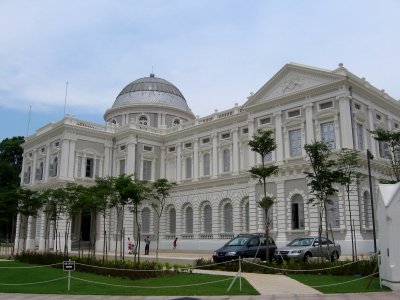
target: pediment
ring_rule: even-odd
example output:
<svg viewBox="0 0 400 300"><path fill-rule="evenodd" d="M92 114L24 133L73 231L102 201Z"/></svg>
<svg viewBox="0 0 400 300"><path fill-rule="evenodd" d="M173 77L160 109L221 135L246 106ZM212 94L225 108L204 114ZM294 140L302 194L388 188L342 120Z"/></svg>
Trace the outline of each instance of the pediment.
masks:
<svg viewBox="0 0 400 300"><path fill-rule="evenodd" d="M345 76L333 73L331 71L293 64L287 64L258 91L245 103L245 107L251 106L293 94L313 88L325 85L345 79Z"/></svg>

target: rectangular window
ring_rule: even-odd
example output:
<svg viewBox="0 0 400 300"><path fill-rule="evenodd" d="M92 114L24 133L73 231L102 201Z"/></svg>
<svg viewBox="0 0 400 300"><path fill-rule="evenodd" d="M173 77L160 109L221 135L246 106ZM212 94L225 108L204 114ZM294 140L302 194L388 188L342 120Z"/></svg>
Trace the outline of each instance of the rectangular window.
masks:
<svg viewBox="0 0 400 300"><path fill-rule="evenodd" d="M125 159L123 159L119 161L119 174L125 174Z"/></svg>
<svg viewBox="0 0 400 300"><path fill-rule="evenodd" d="M296 109L298 110L289 111L288 114L288 118L290 118L300 116L300 109Z"/></svg>
<svg viewBox="0 0 400 300"><path fill-rule="evenodd" d="M226 139L230 138L230 133L222 133L221 136L222 139Z"/></svg>
<svg viewBox="0 0 400 300"><path fill-rule="evenodd" d="M120 148L121 151L124 151L126 149L126 145L121 145Z"/></svg>
<svg viewBox="0 0 400 300"><path fill-rule="evenodd" d="M188 179L192 177L192 160L189 156L187 159L186 157L185 164L185 178Z"/></svg>
<svg viewBox="0 0 400 300"><path fill-rule="evenodd" d="M151 152L153 151L153 147L152 146L144 145L143 148L144 151Z"/></svg>
<svg viewBox="0 0 400 300"><path fill-rule="evenodd" d="M358 149L360 150L364 150L364 134L363 125L358 123L357 124L357 139Z"/></svg>
<svg viewBox="0 0 400 300"><path fill-rule="evenodd" d="M320 110L329 109L327 108L331 108L333 107L333 103L332 101L328 101L330 102L320 103L319 106Z"/></svg>
<svg viewBox="0 0 400 300"><path fill-rule="evenodd" d="M269 124L271 123L271 119L270 117L267 117L259 119L259 125Z"/></svg>
<svg viewBox="0 0 400 300"><path fill-rule="evenodd" d="M290 156L292 157L301 156L302 154L301 132L301 129L297 129L289 131L289 138Z"/></svg>
<svg viewBox="0 0 400 300"><path fill-rule="evenodd" d="M152 161L144 160L143 161L143 180L148 180L149 182L152 178Z"/></svg>
<svg viewBox="0 0 400 300"><path fill-rule="evenodd" d="M192 143L190 142L188 143L186 143L184 144L185 148L192 148Z"/></svg>
<svg viewBox="0 0 400 300"><path fill-rule="evenodd" d="M321 137L322 141L323 141L329 145L331 149L335 149L336 148L335 137L335 126L334 122L329 122L321 124Z"/></svg>
<svg viewBox="0 0 400 300"><path fill-rule="evenodd" d="M226 149L224 150L223 151L223 172L229 172L230 170L230 150Z"/></svg>
<svg viewBox="0 0 400 300"><path fill-rule="evenodd" d="M248 128L243 128L242 130L242 134L248 134Z"/></svg>
<svg viewBox="0 0 400 300"><path fill-rule="evenodd" d="M356 102L354 106L356 110L361 110L361 105L357 103Z"/></svg>
<svg viewBox="0 0 400 300"><path fill-rule="evenodd" d="M210 142L210 138L204 138L203 140L202 138L202 143L205 144L211 143Z"/></svg>
<svg viewBox="0 0 400 300"><path fill-rule="evenodd" d="M169 147L168 150L170 152L175 152L175 148L176 149L174 145L173 147Z"/></svg>
<svg viewBox="0 0 400 300"><path fill-rule="evenodd" d="M379 151L380 157L385 158L390 158L390 150L389 143L385 141L379 141Z"/></svg>
<svg viewBox="0 0 400 300"><path fill-rule="evenodd" d="M89 177L91 178L93 177L94 165L94 160L92 158L88 158L87 157L86 162L85 177Z"/></svg>
<svg viewBox="0 0 400 300"><path fill-rule="evenodd" d="M203 172L204 176L209 176L210 174L210 155L211 154L207 153L205 155L204 153L203 160Z"/></svg>
<svg viewBox="0 0 400 300"><path fill-rule="evenodd" d="M380 121L381 119L381 115L380 114L376 114L376 119Z"/></svg>
<svg viewBox="0 0 400 300"><path fill-rule="evenodd" d="M335 196L331 196L330 199L331 203L328 203L327 206L327 218L328 224L330 224L332 228L338 228L340 227L340 223L339 204L339 200L336 194Z"/></svg>

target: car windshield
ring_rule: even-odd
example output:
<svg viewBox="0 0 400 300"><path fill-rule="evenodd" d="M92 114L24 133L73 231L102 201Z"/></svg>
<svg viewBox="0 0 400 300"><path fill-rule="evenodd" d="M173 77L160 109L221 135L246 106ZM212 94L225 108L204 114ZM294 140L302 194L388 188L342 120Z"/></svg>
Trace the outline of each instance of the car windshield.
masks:
<svg viewBox="0 0 400 300"><path fill-rule="evenodd" d="M295 239L288 244L288 246L294 247L307 246L311 246L312 242L315 239L311 238L299 238Z"/></svg>
<svg viewBox="0 0 400 300"><path fill-rule="evenodd" d="M233 239L226 244L229 246L240 246L245 245L249 238L250 237L237 237Z"/></svg>

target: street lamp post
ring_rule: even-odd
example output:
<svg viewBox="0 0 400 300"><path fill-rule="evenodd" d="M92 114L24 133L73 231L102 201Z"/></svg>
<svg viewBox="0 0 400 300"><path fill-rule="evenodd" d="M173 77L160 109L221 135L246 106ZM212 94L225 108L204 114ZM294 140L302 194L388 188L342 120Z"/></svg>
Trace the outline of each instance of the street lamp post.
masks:
<svg viewBox="0 0 400 300"><path fill-rule="evenodd" d="M369 183L370 193L371 207L372 221L373 231L374 247L374 251L375 255L377 253L376 238L375 224L374 211L373 195L372 184L371 171L370 162L374 157L371 152L367 148L367 155L368 169Z"/></svg>

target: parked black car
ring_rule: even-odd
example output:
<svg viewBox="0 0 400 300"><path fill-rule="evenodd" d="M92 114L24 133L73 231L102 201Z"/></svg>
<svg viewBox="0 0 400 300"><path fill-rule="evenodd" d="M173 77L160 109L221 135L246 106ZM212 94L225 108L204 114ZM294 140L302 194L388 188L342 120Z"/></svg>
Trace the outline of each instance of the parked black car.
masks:
<svg viewBox="0 0 400 300"><path fill-rule="evenodd" d="M265 235L261 234L242 234L235 237L228 242L221 248L217 250L213 253L213 262L221 262L239 258L239 256L243 258L250 257L256 257L265 260L266 256L266 240ZM274 253L277 247L273 239L269 236L269 258L270 262L273 259Z"/></svg>

